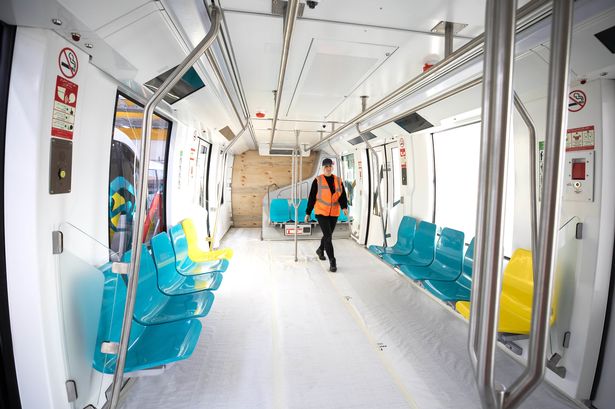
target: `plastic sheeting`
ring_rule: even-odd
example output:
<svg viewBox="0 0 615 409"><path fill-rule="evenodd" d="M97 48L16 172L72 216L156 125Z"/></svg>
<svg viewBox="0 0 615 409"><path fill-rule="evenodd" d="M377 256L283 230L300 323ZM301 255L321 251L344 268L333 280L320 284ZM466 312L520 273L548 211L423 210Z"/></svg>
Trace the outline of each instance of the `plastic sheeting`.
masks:
<svg viewBox="0 0 615 409"><path fill-rule="evenodd" d="M299 242L299 261L294 263L294 242L261 241L258 229L232 229L223 242L224 246L232 247L235 253L210 313L203 321L204 327L199 344L192 357L171 367L160 376L140 378L121 405L122 409L143 408L153 409L240 408L383 408L481 408L466 347L468 324L448 307L442 305L351 240L334 240L338 265L338 273L328 273L328 261L319 261L314 252L317 242ZM522 408L573 408L578 406L544 383L523 403ZM495 379L507 385L523 369L511 358L498 350Z"/></svg>

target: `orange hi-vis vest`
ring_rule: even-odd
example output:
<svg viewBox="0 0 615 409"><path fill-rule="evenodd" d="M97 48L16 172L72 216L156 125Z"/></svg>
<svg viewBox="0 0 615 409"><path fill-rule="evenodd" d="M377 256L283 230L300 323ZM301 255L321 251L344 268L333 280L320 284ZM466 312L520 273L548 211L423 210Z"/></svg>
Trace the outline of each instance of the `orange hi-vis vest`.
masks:
<svg viewBox="0 0 615 409"><path fill-rule="evenodd" d="M331 175L334 177L334 185L335 191L332 195L329 185L326 180L324 175L317 176L318 188L314 211L316 215L331 216L340 216L340 205L338 201L342 193L342 182L340 178L335 175Z"/></svg>

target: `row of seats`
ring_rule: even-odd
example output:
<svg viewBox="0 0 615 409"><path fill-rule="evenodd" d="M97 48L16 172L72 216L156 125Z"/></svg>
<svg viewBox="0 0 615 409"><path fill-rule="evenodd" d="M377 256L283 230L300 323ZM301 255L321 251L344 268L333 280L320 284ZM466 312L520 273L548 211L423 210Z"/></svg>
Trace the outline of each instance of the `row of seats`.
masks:
<svg viewBox="0 0 615 409"><path fill-rule="evenodd" d="M439 233L435 224L424 221L419 223L412 217L404 216L399 226L397 242L391 247L369 246L369 250L397 268L411 279L419 281L423 288L444 302L455 303L456 310L469 319L474 251L474 239L471 240L464 254L464 233L450 228L442 228ZM530 329L533 289L532 255L530 251L517 248L504 270L500 309L499 333L528 334ZM552 308L551 323L555 320L555 308Z"/></svg>
<svg viewBox="0 0 615 409"><path fill-rule="evenodd" d="M223 278L222 274L228 268L232 250L204 251L199 248L196 230L191 220L186 220L153 237L149 248L143 243L133 317L125 368L126 373L157 367L187 358L191 355L198 341L202 326L198 318L207 316L215 299L213 292L219 288ZM119 343L127 291L127 276L112 272L112 262L100 267L104 278L104 289L93 366L98 372L114 373L117 355L103 352L103 343ZM123 262L130 263L131 251L123 255Z"/></svg>
<svg viewBox="0 0 615 409"><path fill-rule="evenodd" d="M271 223L280 223L295 222L295 210L291 200L278 198L276 199L271 199L269 208L270 210L270 219ZM303 222L306 213L308 201L307 199L301 199L298 209L298 222ZM338 219L339 222L347 222L348 218L342 211ZM317 222L314 211L312 209L310 220L312 222Z"/></svg>

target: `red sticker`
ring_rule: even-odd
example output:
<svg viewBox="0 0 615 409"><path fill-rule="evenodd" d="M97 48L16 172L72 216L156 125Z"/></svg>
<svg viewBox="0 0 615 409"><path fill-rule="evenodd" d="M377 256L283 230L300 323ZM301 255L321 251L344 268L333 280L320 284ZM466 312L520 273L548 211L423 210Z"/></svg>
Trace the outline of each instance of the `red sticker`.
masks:
<svg viewBox="0 0 615 409"><path fill-rule="evenodd" d="M568 108L569 112L577 112L583 109L587 102L587 98L585 93L580 90L574 90L569 93Z"/></svg>
<svg viewBox="0 0 615 409"><path fill-rule="evenodd" d="M52 124L51 135L68 139L73 139L73 134L77 101L78 85L60 76L57 76L54 99L54 104L52 114Z"/></svg>

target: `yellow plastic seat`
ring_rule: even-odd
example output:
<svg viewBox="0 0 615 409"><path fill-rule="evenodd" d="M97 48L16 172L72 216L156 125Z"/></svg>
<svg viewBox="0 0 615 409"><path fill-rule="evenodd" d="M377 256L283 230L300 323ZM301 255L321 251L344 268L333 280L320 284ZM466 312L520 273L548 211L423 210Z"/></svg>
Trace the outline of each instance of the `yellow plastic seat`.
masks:
<svg viewBox="0 0 615 409"><path fill-rule="evenodd" d="M225 248L211 251L207 250L202 250L199 245L199 241L196 229L191 219L184 219L181 223L183 229L185 233L188 244L188 257L193 261L198 263L201 262L224 259L230 260L233 255L233 250L229 248Z"/></svg>
<svg viewBox="0 0 615 409"><path fill-rule="evenodd" d="M533 288L532 255L530 251L523 249L517 249L513 255L505 269L503 276L502 289L500 300L500 313L498 327L498 332L520 334L529 334L531 325ZM456 310L467 319L469 319L470 311L470 302L466 301L460 301L456 303ZM551 326L555 321L555 307L556 301L553 297L551 312L550 322Z"/></svg>

